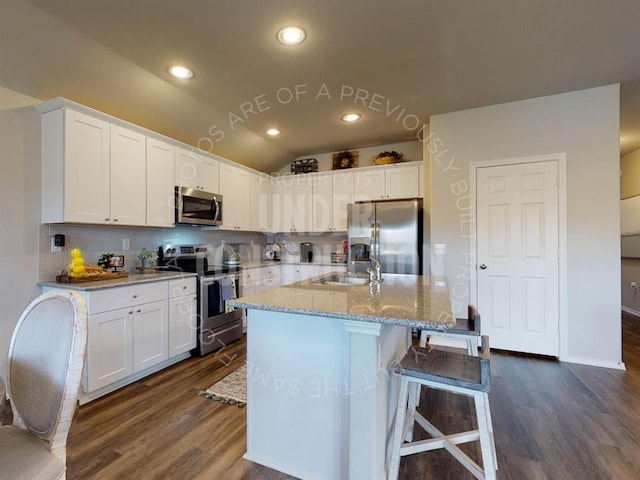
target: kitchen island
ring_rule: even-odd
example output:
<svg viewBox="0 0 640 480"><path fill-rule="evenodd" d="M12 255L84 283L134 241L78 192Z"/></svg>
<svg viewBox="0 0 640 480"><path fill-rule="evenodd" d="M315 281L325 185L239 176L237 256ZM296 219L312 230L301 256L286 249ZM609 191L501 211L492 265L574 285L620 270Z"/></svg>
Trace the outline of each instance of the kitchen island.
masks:
<svg viewBox="0 0 640 480"><path fill-rule="evenodd" d="M442 279L422 276L385 274L381 285L358 284L359 280L337 273L306 280L234 300L229 305L247 309L247 451L245 458L302 479L385 479L385 463L397 400L398 383L391 372L396 361L404 355L411 341L411 328L445 331L455 324L451 309L447 283Z"/></svg>

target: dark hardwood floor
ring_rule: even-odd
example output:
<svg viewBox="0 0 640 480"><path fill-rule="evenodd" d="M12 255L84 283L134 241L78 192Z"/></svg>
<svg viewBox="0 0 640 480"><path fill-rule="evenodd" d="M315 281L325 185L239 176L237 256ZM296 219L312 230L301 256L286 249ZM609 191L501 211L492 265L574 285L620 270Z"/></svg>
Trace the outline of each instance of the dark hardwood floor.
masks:
<svg viewBox="0 0 640 480"><path fill-rule="evenodd" d="M623 358L628 371L621 371L563 363L548 359L497 352L492 352L492 386L490 398L499 461L498 480L552 480L637 479L640 471L640 319L623 315ZM293 478L242 459L245 448L245 410L199 397L197 393L232 371L244 361L244 342L239 342L220 353L203 358L193 358L77 409L68 441L68 479L175 479L208 480L258 479L275 480ZM467 399L424 389L420 408L444 431L472 427L471 405ZM464 480L473 478L445 452L439 451L406 457L401 461L400 479L432 478L443 480ZM478 458L477 447L464 448L474 458Z"/></svg>

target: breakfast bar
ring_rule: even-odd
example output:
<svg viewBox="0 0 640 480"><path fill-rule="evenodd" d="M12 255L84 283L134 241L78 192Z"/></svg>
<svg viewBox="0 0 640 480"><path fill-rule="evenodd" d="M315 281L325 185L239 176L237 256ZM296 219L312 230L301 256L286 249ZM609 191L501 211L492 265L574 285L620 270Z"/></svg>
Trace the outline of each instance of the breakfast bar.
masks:
<svg viewBox="0 0 640 480"><path fill-rule="evenodd" d="M382 284L370 284L361 278L338 274L328 274L234 300L229 305L247 309L247 450L245 458L302 479L383 479L398 395L398 383L391 371L410 345L412 328L444 332L455 325L446 279L425 276L385 274Z"/></svg>

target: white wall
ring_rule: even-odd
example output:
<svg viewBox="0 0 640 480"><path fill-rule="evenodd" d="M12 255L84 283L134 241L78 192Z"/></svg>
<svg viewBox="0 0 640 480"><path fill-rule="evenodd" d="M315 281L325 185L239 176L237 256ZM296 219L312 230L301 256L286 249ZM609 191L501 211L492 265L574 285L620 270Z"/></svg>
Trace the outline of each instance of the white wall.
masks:
<svg viewBox="0 0 640 480"><path fill-rule="evenodd" d="M11 334L20 315L29 302L39 293L36 285L38 280L38 230L40 214L40 139L39 116L32 105L40 101L0 87L0 250L2 254L2 267L0 273L0 376L5 377L6 369L6 360Z"/></svg>
<svg viewBox="0 0 640 480"><path fill-rule="evenodd" d="M568 295L566 302L568 316L561 318L561 360L616 367L621 360L620 285L619 144L619 84L435 116L431 118L431 243L447 243L447 256L432 259L434 274L438 269L448 276L452 285L458 283L455 298L460 305L468 304L469 281L463 277L469 272L464 257L469 251L469 224L464 217L466 201L462 189L468 187L471 162L564 153L567 159L567 273Z"/></svg>

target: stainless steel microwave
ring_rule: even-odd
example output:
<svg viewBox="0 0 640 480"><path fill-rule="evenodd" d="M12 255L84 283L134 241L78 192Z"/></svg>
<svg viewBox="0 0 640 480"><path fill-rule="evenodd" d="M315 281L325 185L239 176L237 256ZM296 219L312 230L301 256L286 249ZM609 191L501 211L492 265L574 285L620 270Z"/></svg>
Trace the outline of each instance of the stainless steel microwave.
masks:
<svg viewBox="0 0 640 480"><path fill-rule="evenodd" d="M175 218L176 224L204 225L211 226L217 226L222 225L223 196L221 195L190 188L175 186Z"/></svg>

